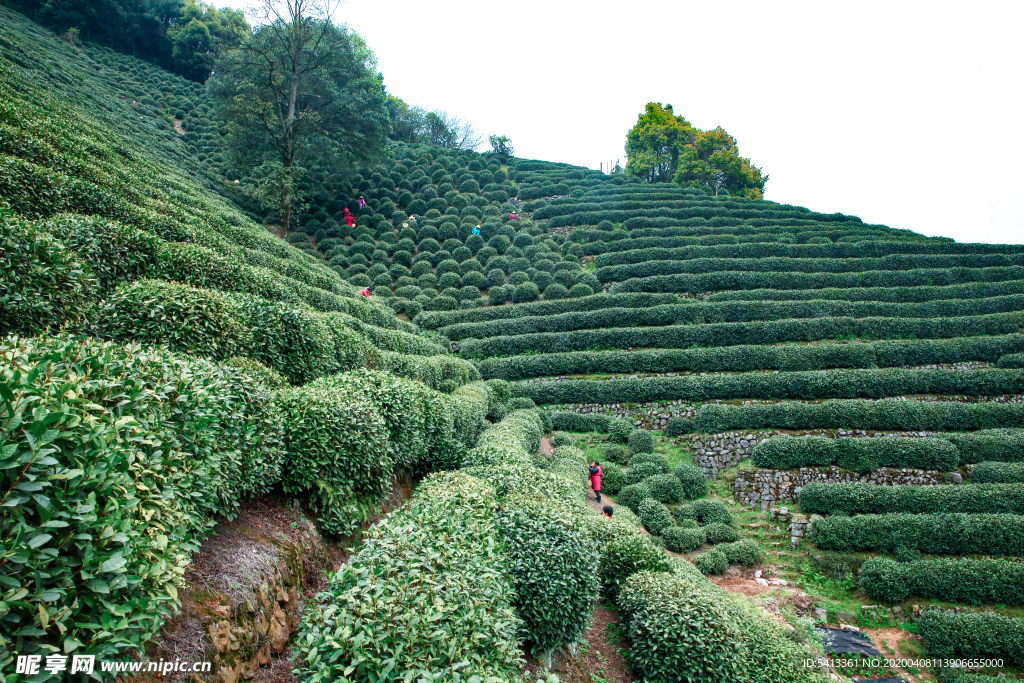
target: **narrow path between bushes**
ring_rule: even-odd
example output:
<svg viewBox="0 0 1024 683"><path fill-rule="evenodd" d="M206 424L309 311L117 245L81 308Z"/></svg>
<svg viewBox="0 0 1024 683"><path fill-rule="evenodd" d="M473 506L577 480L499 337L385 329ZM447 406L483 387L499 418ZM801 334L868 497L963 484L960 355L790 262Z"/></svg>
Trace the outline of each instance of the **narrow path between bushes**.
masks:
<svg viewBox="0 0 1024 683"><path fill-rule="evenodd" d="M553 455L553 448L551 444L550 439L546 436L542 436L540 450L541 453L545 455Z"/></svg>
<svg viewBox="0 0 1024 683"><path fill-rule="evenodd" d="M581 640L576 654L572 657L564 651L557 651L552 657L552 669L559 677L560 683L632 683L641 680L626 659L630 645L618 612L608 606L600 605L593 610L591 625ZM534 674L543 670L533 657L528 657L526 669Z"/></svg>

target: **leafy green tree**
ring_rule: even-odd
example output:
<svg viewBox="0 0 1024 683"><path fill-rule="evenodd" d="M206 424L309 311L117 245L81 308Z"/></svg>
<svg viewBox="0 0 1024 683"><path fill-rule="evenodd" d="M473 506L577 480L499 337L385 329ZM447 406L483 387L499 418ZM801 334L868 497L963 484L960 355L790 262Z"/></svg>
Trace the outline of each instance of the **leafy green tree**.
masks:
<svg viewBox="0 0 1024 683"><path fill-rule="evenodd" d="M237 49L229 51L219 62L209 85L223 115L230 123L229 146L238 169L261 190L256 195L277 210L281 237L287 236L292 211L303 196L303 181L376 160L386 147L390 126L386 97L374 56L359 35L331 23L335 4L328 0L264 0L256 31Z"/></svg>
<svg viewBox="0 0 1024 683"><path fill-rule="evenodd" d="M664 107L659 103L650 102L646 105L644 114L639 116L637 124L628 132L625 150L627 155L626 174L644 179L649 182L667 182L673 179L677 168L681 148L689 144L695 136L695 129L683 117L675 115L670 104Z"/></svg>
<svg viewBox="0 0 1024 683"><path fill-rule="evenodd" d="M492 147L492 152L502 160L506 161L515 154L510 138L503 135L490 135L489 140Z"/></svg>
<svg viewBox="0 0 1024 683"><path fill-rule="evenodd" d="M651 183L673 181L684 186L709 187L717 194L725 190L731 194L752 198L761 198L768 176L746 158L740 157L736 140L720 127L710 131L703 131L693 126L684 118L675 114L671 105L651 102L647 104L636 125L628 132L625 150L627 155L626 174L643 179Z"/></svg>
<svg viewBox="0 0 1024 683"><path fill-rule="evenodd" d="M167 31L173 47L174 70L188 78L202 82L208 78L219 55L228 50L236 48L246 40L251 31L242 11L228 8L219 10L200 1L186 0L181 10L181 16Z"/></svg>
<svg viewBox="0 0 1024 683"><path fill-rule="evenodd" d="M752 165L749 159L740 157L736 140L723 129L719 127L710 131L698 131L695 140L681 151L674 177L675 182L683 186L706 187L713 189L716 195L726 189L730 194L755 199L761 199L768 176L762 174L760 169Z"/></svg>
<svg viewBox="0 0 1024 683"><path fill-rule="evenodd" d="M418 143L425 124L424 118L426 114L419 107L411 106L399 98L392 95L387 95L387 107L391 123L392 131L390 135L391 139L408 143Z"/></svg>

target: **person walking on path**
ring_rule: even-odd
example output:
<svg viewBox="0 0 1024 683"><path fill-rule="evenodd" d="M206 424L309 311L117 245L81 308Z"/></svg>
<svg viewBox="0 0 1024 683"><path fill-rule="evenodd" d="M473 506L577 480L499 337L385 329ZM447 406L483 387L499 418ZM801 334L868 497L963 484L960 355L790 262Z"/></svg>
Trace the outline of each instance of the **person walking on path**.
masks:
<svg viewBox="0 0 1024 683"><path fill-rule="evenodd" d="M601 501L601 477L602 471L598 461L593 461L589 467L590 477L591 484L596 496L596 500L599 504Z"/></svg>

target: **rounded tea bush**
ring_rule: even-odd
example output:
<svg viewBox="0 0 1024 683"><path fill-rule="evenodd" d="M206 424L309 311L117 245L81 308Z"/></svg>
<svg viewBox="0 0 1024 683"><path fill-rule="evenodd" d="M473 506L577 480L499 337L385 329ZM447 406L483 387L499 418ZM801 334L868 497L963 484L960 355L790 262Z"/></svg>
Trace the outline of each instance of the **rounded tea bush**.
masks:
<svg viewBox="0 0 1024 683"><path fill-rule="evenodd" d="M594 291L589 285L583 283L579 283L572 286L569 290L569 297L574 298L583 297L593 295Z"/></svg>
<svg viewBox="0 0 1024 683"><path fill-rule="evenodd" d="M509 409L514 411L515 410L532 409L536 407L534 401L528 397L513 397L509 403Z"/></svg>
<svg viewBox="0 0 1024 683"><path fill-rule="evenodd" d="M718 522L714 522L703 527L708 543L713 544L726 543L730 543L737 540L737 531L732 527Z"/></svg>
<svg viewBox="0 0 1024 683"><path fill-rule="evenodd" d="M644 453L649 453L653 452L655 443L654 435L648 430L637 429L630 432L627 438L629 450L631 454Z"/></svg>
<svg viewBox="0 0 1024 683"><path fill-rule="evenodd" d="M680 526L671 526L664 529L662 533L667 549L673 552L686 553L691 551L704 544L705 540L705 535L703 529L699 528L688 528Z"/></svg>
<svg viewBox="0 0 1024 683"><path fill-rule="evenodd" d="M665 456L649 453L638 453L631 456L629 461L632 466L642 463L652 463L659 467L661 473L669 473L670 469L667 458Z"/></svg>
<svg viewBox="0 0 1024 683"><path fill-rule="evenodd" d="M647 485L652 497L663 503L672 504L679 503L683 498L683 489L681 484L677 478L670 474L659 474L645 479L643 483Z"/></svg>
<svg viewBox="0 0 1024 683"><path fill-rule="evenodd" d="M737 563L749 566L760 562L762 558L760 550L755 542L750 539L743 539L735 542L723 544L718 547L726 556L730 563Z"/></svg>
<svg viewBox="0 0 1024 683"><path fill-rule="evenodd" d="M631 432L635 430L634 423L630 420L619 418L611 420L608 428L610 440L615 443L626 443Z"/></svg>
<svg viewBox="0 0 1024 683"><path fill-rule="evenodd" d="M719 523L731 526L733 523L733 519L726 506L721 500L713 500L701 499L693 502L693 506L698 522L703 526L715 523Z"/></svg>
<svg viewBox="0 0 1024 683"><path fill-rule="evenodd" d="M725 554L717 548L713 548L700 554L695 557L693 563L702 573L718 575L724 574L728 567L729 562Z"/></svg>
<svg viewBox="0 0 1024 683"><path fill-rule="evenodd" d="M631 463L625 472L625 477L628 484L637 484L647 479L656 475L662 474L661 468L655 463L647 462L635 463Z"/></svg>
<svg viewBox="0 0 1024 683"><path fill-rule="evenodd" d="M641 483L624 486L618 494L617 500L619 504L628 508L636 513L642 500L649 498L650 494L646 485Z"/></svg>
<svg viewBox="0 0 1024 683"><path fill-rule="evenodd" d="M507 544L511 573L516 591L516 610L521 619L528 639L538 651L545 651L577 640L589 621L589 615L598 596L598 564L600 557L597 546L585 536L574 532L571 518L555 504L516 498L500 518L502 533Z"/></svg>
<svg viewBox="0 0 1024 683"><path fill-rule="evenodd" d="M674 524L673 517L666 506L653 498L645 498L639 505L637 513L641 521L648 530L654 535L658 536L666 528Z"/></svg>
<svg viewBox="0 0 1024 683"><path fill-rule="evenodd" d="M619 534L605 545L601 557L599 571L604 597L615 602L622 584L631 576L640 571L665 572L669 570L668 560L663 550L654 546L648 539L632 530Z"/></svg>
<svg viewBox="0 0 1024 683"><path fill-rule="evenodd" d="M602 478L601 482L602 492L609 495L617 495L626 484L625 476L622 469L612 463L606 462L602 464Z"/></svg>
<svg viewBox="0 0 1024 683"><path fill-rule="evenodd" d="M618 463L625 464L629 462L628 453L625 447L618 444L607 444L603 450L604 458L607 460Z"/></svg>
<svg viewBox="0 0 1024 683"><path fill-rule="evenodd" d="M554 282L545 287L543 291L543 298L546 300L555 300L564 299L569 297L569 290L564 285Z"/></svg>
<svg viewBox="0 0 1024 683"><path fill-rule="evenodd" d="M674 475L681 483L684 493L684 497L691 500L704 497L707 493L707 481L703 468L694 464L686 463L681 465L675 470Z"/></svg>
<svg viewBox="0 0 1024 683"><path fill-rule="evenodd" d="M573 442L570 436L564 432L557 431L552 433L550 440L550 442L553 448L557 448L563 446L571 446Z"/></svg>
<svg viewBox="0 0 1024 683"><path fill-rule="evenodd" d="M630 577L622 588L618 602L627 617L629 625L628 634L632 642L630 653L636 669L647 683L666 683L678 681L703 681L720 683L753 680L746 675L744 635L729 606L704 582L679 573L642 572ZM777 677L775 681L792 680Z"/></svg>

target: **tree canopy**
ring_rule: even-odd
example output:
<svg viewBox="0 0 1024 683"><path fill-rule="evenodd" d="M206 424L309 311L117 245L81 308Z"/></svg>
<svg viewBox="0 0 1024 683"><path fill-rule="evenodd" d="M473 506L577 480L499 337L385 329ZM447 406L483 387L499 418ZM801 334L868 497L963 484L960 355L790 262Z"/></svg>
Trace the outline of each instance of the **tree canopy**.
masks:
<svg viewBox="0 0 1024 683"><path fill-rule="evenodd" d="M719 194L726 190L729 194L758 199L763 197L763 192L768 176L746 158L740 157L736 140L720 127L707 131L696 128L683 117L675 114L671 105L651 102L647 104L636 125L628 132L625 150L627 155L626 174L652 182L675 182L683 186L706 187Z"/></svg>
<svg viewBox="0 0 1024 683"><path fill-rule="evenodd" d="M166 30L172 43L172 55L176 71L187 78L202 82L208 78L219 55L228 50L236 48L250 35L250 28L242 11L226 8L219 10L212 6L195 0L186 0L177 21Z"/></svg>
<svg viewBox="0 0 1024 683"><path fill-rule="evenodd" d="M375 160L384 151L390 130L387 101L374 56L359 35L332 23L328 5L310 0L290 0L280 13L275 0L265 0L264 9L268 15L248 40L222 58L209 85L224 117L230 122L229 145L236 163L267 208L276 207L283 237L288 231L291 212L302 199L301 183L304 179Z"/></svg>
<svg viewBox="0 0 1024 683"><path fill-rule="evenodd" d="M227 9L219 10L198 0L7 0L7 4L23 12L30 18L60 33L65 33L143 59L187 78L201 82L206 80L219 53L236 45L250 30L242 11Z"/></svg>

